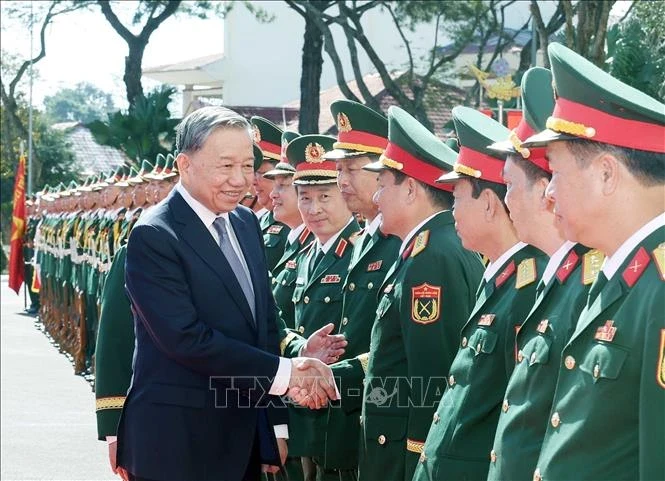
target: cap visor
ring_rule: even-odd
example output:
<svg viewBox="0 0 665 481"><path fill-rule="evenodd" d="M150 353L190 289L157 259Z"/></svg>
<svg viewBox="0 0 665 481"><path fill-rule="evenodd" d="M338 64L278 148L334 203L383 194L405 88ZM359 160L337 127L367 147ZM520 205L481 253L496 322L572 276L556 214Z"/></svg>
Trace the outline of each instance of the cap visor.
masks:
<svg viewBox="0 0 665 481"><path fill-rule="evenodd" d="M301 177L293 181L293 184L298 185L315 185L336 184L337 182L337 178L327 177Z"/></svg>
<svg viewBox="0 0 665 481"><path fill-rule="evenodd" d="M498 153L507 154L512 154L517 153L514 146L510 140L506 140L504 141L496 142L488 146L487 149Z"/></svg>
<svg viewBox="0 0 665 481"><path fill-rule="evenodd" d="M452 183L457 181L463 178L464 177L463 175L453 171L445 174L439 177L435 182L438 183Z"/></svg>
<svg viewBox="0 0 665 481"><path fill-rule="evenodd" d="M328 152L323 156L324 159L329 160L337 160L346 158L363 156L370 155L370 153L364 151L360 151L341 149L335 149Z"/></svg>
<svg viewBox="0 0 665 481"><path fill-rule="evenodd" d="M362 169L373 172L379 172L383 170L388 168L380 159L376 161L368 164L362 167Z"/></svg>
<svg viewBox="0 0 665 481"><path fill-rule="evenodd" d="M569 140L580 139L580 137L576 137L568 134L556 132L549 129L543 131L528 138L524 141L522 145L527 148L534 147L541 147L545 146L551 142L556 141Z"/></svg>

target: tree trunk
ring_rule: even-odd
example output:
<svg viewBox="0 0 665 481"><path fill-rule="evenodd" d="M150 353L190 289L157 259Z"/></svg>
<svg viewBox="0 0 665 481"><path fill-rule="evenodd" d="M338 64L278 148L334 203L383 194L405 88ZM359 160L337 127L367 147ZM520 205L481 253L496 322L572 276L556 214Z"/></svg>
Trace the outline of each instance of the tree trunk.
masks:
<svg viewBox="0 0 665 481"><path fill-rule="evenodd" d="M125 58L125 72L123 77L126 87L127 100L130 106L134 106L138 99L144 97L141 80L142 74L142 60L146 44L138 40L133 42L129 43L129 53Z"/></svg>
<svg viewBox="0 0 665 481"><path fill-rule="evenodd" d="M300 85L301 95L300 99L299 128L300 133L304 134L319 133L320 95L320 80L322 72L323 56L322 58L323 38L323 34L312 20L308 17L305 22L304 42L302 52L302 69Z"/></svg>

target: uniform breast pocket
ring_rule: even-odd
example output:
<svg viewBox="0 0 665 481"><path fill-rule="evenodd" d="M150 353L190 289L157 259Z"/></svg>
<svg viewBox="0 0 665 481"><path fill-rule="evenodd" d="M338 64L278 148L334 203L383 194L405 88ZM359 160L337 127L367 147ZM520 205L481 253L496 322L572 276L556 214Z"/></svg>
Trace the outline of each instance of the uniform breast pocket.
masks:
<svg viewBox="0 0 665 481"><path fill-rule="evenodd" d="M580 370L591 376L595 384L602 379L607 379L614 380L618 378L625 363L628 353L627 349L617 345L610 344L599 342L594 342L589 350L585 355L579 366Z"/></svg>
<svg viewBox="0 0 665 481"><path fill-rule="evenodd" d="M493 353L496 347L498 337L496 333L479 327L470 337L468 343L469 347L474 351L476 357L483 355L489 355Z"/></svg>
<svg viewBox="0 0 665 481"><path fill-rule="evenodd" d="M381 298L377 306L376 315L377 319L383 318L393 303L394 297L388 294L384 294Z"/></svg>
<svg viewBox="0 0 665 481"><path fill-rule="evenodd" d="M546 336L538 335L527 341L521 351L521 353L530 366L533 365L546 365L549 359L550 348L552 341L552 339ZM518 359L522 358L518 354Z"/></svg>

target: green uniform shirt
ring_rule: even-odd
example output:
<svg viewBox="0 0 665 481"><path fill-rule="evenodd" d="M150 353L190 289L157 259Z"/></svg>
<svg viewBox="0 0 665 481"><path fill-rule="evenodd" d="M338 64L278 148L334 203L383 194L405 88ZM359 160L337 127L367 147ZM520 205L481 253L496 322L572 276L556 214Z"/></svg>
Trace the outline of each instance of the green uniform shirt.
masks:
<svg viewBox="0 0 665 481"><path fill-rule="evenodd" d="M360 480L410 480L434 412L445 387L445 376L456 351L459 330L468 317L474 302L474 293L484 271L478 255L464 249L455 231L452 212L444 211L436 214L426 221L408 241L407 247L392 266L380 288L381 293L372 330L362 412L361 445L359 464Z"/></svg>
<svg viewBox="0 0 665 481"><path fill-rule="evenodd" d="M372 235L366 232L356 238L343 290L342 311L339 333L344 335L348 343L342 359L331 367L341 394L341 402L328 409L328 417L326 425L325 453L320 462L325 469L352 469L358 466L358 458L363 385L369 350L371 332L376 314L379 290L388 271L397 258L401 242L398 237L382 234L378 228Z"/></svg>
<svg viewBox="0 0 665 481"><path fill-rule="evenodd" d="M490 279L481 283L474 308L462 330L455 338L459 349L448 374L448 386L434 417L429 420L430 429L413 479L419 481L425 480L462 479L474 480L487 478L489 463L489 456L508 380L516 363L515 334L534 304L537 281L542 274L547 263L547 256L533 246L525 245L510 256Z"/></svg>
<svg viewBox="0 0 665 481"><path fill-rule="evenodd" d="M563 347L568 340L587 299L588 288L595 278L602 264L603 255L580 244L573 244L557 262L558 266L550 266L554 258L550 259L548 266L556 269L551 279L544 286L542 279L538 286L535 304L519 330L516 340L518 353L517 362L508 383L500 414L492 451L489 455L490 464L488 480L531 481L540 450L553 398Z"/></svg>
<svg viewBox="0 0 665 481"><path fill-rule="evenodd" d="M284 253L288 234L290 232L290 228L284 224L275 220L273 212L271 211L262 216L259 222L263 237L267 263L269 272L272 272L275 267L282 257Z"/></svg>
<svg viewBox="0 0 665 481"><path fill-rule="evenodd" d="M353 219L342 231L332 247L326 252L313 270L311 268L313 259L316 254L315 244L308 250L307 255L299 264L297 268L298 273L293 296L295 307L295 330L305 338L328 323L333 323L339 328L342 306L342 287L351 257L352 246L349 240L350 236L360 230L358 223ZM306 408L296 407L290 409L289 455L313 457L322 456L324 451L326 410L310 410ZM293 345L298 343L292 342L288 349L294 349Z"/></svg>
<svg viewBox="0 0 665 481"><path fill-rule="evenodd" d="M561 480L578 479L601 480L665 480L665 229L661 216L659 227L631 251L611 278L604 285L605 275L602 271L590 291L589 302L581 314L571 338L563 350L555 393L534 480ZM599 294L594 293L604 284Z"/></svg>
<svg viewBox="0 0 665 481"><path fill-rule="evenodd" d="M106 280L101 302L101 312L97 337L95 354L96 358L95 388L98 439L103 440L108 436L115 436L118 422L132 375L132 359L135 339L134 326L129 300L126 294L124 284L126 246L122 246L116 254Z"/></svg>

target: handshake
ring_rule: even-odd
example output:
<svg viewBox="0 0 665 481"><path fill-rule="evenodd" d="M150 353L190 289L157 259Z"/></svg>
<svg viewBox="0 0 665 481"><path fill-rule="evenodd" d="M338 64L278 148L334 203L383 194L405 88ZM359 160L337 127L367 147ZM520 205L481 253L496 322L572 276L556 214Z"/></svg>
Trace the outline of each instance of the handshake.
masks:
<svg viewBox="0 0 665 481"><path fill-rule="evenodd" d="M287 394L292 400L302 406L312 409L319 409L327 405L329 400L336 400L340 398L334 379L332 371L327 364L336 362L343 353L347 343L343 335L331 335L335 324L328 324L314 333L308 338L300 352L300 356L292 359L292 367Z"/></svg>

